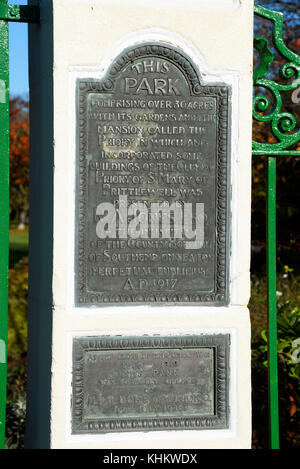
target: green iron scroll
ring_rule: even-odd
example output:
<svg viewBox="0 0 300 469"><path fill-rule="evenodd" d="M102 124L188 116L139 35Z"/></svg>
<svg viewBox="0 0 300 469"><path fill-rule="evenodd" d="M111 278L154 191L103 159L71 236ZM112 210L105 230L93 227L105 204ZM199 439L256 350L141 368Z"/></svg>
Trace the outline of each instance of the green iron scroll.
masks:
<svg viewBox="0 0 300 469"><path fill-rule="evenodd" d="M300 57L285 45L283 39L283 16L282 12L272 11L255 4L254 8L255 14L272 21L273 23L273 38L274 46L281 55L287 60L280 69L280 74L282 78L289 81L293 79L291 83L285 84L279 83L274 80L266 78L270 65L274 58L273 54L269 48L267 39L264 38L254 37L254 48L258 51L260 58L260 62L253 74L253 81L254 87L259 87L268 90L274 98L275 104L270 113L266 111L272 106L267 96L260 94L254 98L253 107L253 118L258 122L267 122L271 124L272 132L278 142L274 143L264 143L253 141L252 143L253 155L266 155L271 156L294 155L300 155L299 150L291 150L288 148L300 141L300 129L296 130L297 123L294 115L288 112L282 112L282 93L296 90L300 85Z"/></svg>
<svg viewBox="0 0 300 469"><path fill-rule="evenodd" d="M294 114L282 111L283 104L282 93L296 90L300 85L300 57L285 45L283 39L283 13L269 10L259 5L254 5L255 14L273 22L273 42L276 49L286 60L279 70L283 83L266 78L270 66L275 58L265 38L254 37L254 48L258 51L260 59L259 63L253 74L254 87L259 87L259 93L253 100L253 117L255 121L262 123L270 123L272 134L276 139L275 143L252 141L253 156L261 155L266 157L267 191L267 269L268 307L268 369L269 391L269 421L270 445L272 449L279 449L279 425L278 392L277 343L277 315L276 292L276 158L280 156L300 156L300 150L289 148L300 142L300 130L296 130L297 124ZM275 104L271 105L269 98L260 92L264 88L273 96ZM283 80L287 80L286 85Z"/></svg>

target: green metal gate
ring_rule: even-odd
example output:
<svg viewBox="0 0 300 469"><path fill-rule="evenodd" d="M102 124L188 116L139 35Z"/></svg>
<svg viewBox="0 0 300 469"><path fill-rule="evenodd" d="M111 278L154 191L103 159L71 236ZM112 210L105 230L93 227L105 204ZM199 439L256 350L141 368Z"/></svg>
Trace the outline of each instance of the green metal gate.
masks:
<svg viewBox="0 0 300 469"><path fill-rule="evenodd" d="M39 7L29 6L7 5L7 0L0 0L0 449L4 448L5 436L6 392L7 362L7 340L8 318L8 272L9 250L9 55L8 32L8 21L31 22L37 22L39 19Z"/></svg>
<svg viewBox="0 0 300 469"><path fill-rule="evenodd" d="M276 161L277 157L300 155L300 151L289 149L296 143L300 141L300 130L295 131L296 123L295 117L290 113L282 112L282 102L281 93L297 89L300 85L300 57L288 48L283 42L283 14L255 5L255 14L269 20L273 23L273 40L274 46L281 55L285 57L286 62L280 69L282 77L288 79L294 78L292 82L285 85L266 78L270 64L273 60L273 55L265 38L254 37L254 46L260 57L260 62L253 75L254 87L268 89L275 98L275 105L271 113L264 114L270 104L268 98L264 94L259 94L254 98L253 109L253 118L259 122L267 122L271 124L272 132L278 143L269 143L253 142L253 156L264 156L266 161L267 185L267 202L266 206L267 218L267 273L268 295L268 348L270 447L274 449L279 448L278 386L277 357L277 316L276 293ZM31 22L39 22L39 8L34 6L27 6L7 5L7 0L0 0L0 448L4 448L5 431L6 385L7 361L7 329L8 289L9 227L9 89L8 44L8 21Z"/></svg>
<svg viewBox="0 0 300 469"><path fill-rule="evenodd" d="M267 188L266 222L267 248L268 334L269 416L270 445L272 449L279 449L278 382L277 357L277 315L276 292L276 159L279 157L300 155L300 151L289 149L300 140L300 130L294 131L296 127L296 119L292 114L282 111L282 98L281 93L297 89L300 85L300 57L285 45L283 39L283 13L269 10L255 4L254 9L256 15L272 21L273 25L273 46L286 60L280 71L282 77L287 80L294 79L290 84L282 84L266 78L270 65L275 57L269 47L268 42L265 38L254 37L254 46L260 56L260 62L253 75L254 87L259 87L259 94L254 98L253 107L253 118L258 122L267 122L271 124L272 134L276 137L277 143L265 143L253 142L253 156L264 156L266 160ZM264 114L271 104L265 95L260 93L260 88L270 91L275 101L272 111Z"/></svg>

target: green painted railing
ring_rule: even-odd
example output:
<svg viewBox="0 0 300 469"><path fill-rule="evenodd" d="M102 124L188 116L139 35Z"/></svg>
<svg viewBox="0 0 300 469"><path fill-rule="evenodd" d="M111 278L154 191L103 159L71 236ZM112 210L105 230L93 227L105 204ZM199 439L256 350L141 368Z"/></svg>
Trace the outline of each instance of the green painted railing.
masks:
<svg viewBox="0 0 300 469"><path fill-rule="evenodd" d="M9 77L8 60L8 26L7 21L0 20L0 121L1 125L0 130L0 448L4 446L5 426L6 404L7 343L8 309L8 275L9 241L9 85L8 81ZM0 0L0 6L7 2L4 0Z"/></svg>
<svg viewBox="0 0 300 469"><path fill-rule="evenodd" d="M286 156L300 156L300 151L289 148L300 142L300 130L296 130L296 119L291 113L282 111L282 93L295 90L300 86L300 57L286 46L283 40L283 13L269 10L261 6L255 4L254 8L255 14L273 22L273 47L287 60L280 68L281 77L287 80L287 84L279 83L272 79L265 78L274 59L274 55L270 49L267 39L254 37L254 46L260 57L260 61L253 74L254 87L259 87L259 95L254 98L253 109L253 118L258 122L270 123L272 134L276 139L276 143L263 142L253 142L253 156L261 155L266 157L267 189L267 276L268 306L268 353L269 407L269 421L270 443L271 448L279 449L279 426L277 348L277 315L276 292L276 158ZM260 92L262 88L269 91L273 97L275 103L270 103L269 98Z"/></svg>
<svg viewBox="0 0 300 469"><path fill-rule="evenodd" d="M6 391L7 367L7 344L8 322L8 273L9 251L9 60L8 25L8 21L29 22L36 22L39 18L39 8L32 6L7 5L7 0L0 0L0 449L4 448L5 442Z"/></svg>
<svg viewBox="0 0 300 469"><path fill-rule="evenodd" d="M282 77L288 79L294 77L292 83L285 85L266 78L273 56L266 39L255 37L254 45L260 56L260 62L254 73L254 86L267 89L271 92L275 99L275 106L271 112L265 114L270 104L266 96L260 94L254 98L253 117L259 122L269 122L272 128L272 132L278 143L263 143L253 141L253 156L262 155L266 157L267 185L267 261L268 283L268 345L269 367L269 405L270 427L270 448L279 448L278 386L277 357L277 317L276 294L276 157L289 155L300 155L300 151L289 148L300 141L300 130L295 131L296 121L293 115L282 111L282 102L281 93L293 90L300 86L299 74L300 70L300 57L285 46L283 39L283 14L255 5L255 14L267 19L273 22L273 41L276 48L288 61L280 68ZM11 5L7 5L7 0L0 0L0 254L0 409L0 448L4 448L5 431L6 384L7 362L7 320L8 298L8 266L9 244L9 104L8 41L8 21L33 22L38 21L39 12L37 7Z"/></svg>

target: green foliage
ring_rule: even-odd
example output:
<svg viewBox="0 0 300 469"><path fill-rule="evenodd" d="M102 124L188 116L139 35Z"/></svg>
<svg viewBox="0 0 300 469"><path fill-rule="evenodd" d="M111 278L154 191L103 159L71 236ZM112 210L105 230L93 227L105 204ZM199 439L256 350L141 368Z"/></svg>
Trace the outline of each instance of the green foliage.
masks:
<svg viewBox="0 0 300 469"><path fill-rule="evenodd" d="M26 412L26 361L27 339L27 308L28 286L28 257L24 256L9 269L9 292L8 315L8 354L9 360L8 364L7 385L6 427L6 436L5 447L8 449L20 449L24 447L24 443ZM23 242L24 234L20 237L11 237L11 241L18 243Z"/></svg>
<svg viewBox="0 0 300 469"><path fill-rule="evenodd" d="M299 425L300 397L299 393L300 387L300 362L299 358L300 346L300 277L295 275L290 267L284 266L284 270L277 275L278 321L278 360L279 394L280 442L281 448L300 447L300 429ZM252 397L253 421L253 449L265 449L269 447L268 434L268 375L267 338L266 283L265 278L256 276L252 277L252 289L251 300L249 305L252 323L252 386L253 390Z"/></svg>
<svg viewBox="0 0 300 469"><path fill-rule="evenodd" d="M299 306L289 311L291 301L287 301L278 309L277 332L278 339L277 343L278 351L278 359L281 367L285 374L296 380L298 389L300 389L300 361L298 358L298 351L300 348L300 310ZM258 346L261 353L266 355L268 350L268 342L266 329L261 332L261 344ZM268 360L263 361L264 366L268 367Z"/></svg>
<svg viewBox="0 0 300 469"><path fill-rule="evenodd" d="M8 390L7 396L6 419L6 432L5 449L23 449L24 447L25 424L26 418L26 368L24 360L18 360L18 362L8 364L7 388Z"/></svg>
<svg viewBox="0 0 300 469"><path fill-rule="evenodd" d="M9 292L8 315L8 356L11 358L23 357L27 349L27 307L28 285L28 257L23 257L20 261L15 264L13 268L10 269L9 274Z"/></svg>
<svg viewBox="0 0 300 469"><path fill-rule="evenodd" d="M22 393L15 402L7 404L6 411L6 424L7 434L5 442L5 449L23 449L24 447L25 421L26 423L26 395Z"/></svg>

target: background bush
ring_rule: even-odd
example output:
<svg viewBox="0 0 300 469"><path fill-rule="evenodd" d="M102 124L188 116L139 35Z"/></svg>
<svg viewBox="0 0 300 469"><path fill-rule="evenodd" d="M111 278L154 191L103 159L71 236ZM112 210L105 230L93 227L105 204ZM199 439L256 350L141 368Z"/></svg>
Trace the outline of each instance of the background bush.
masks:
<svg viewBox="0 0 300 469"><path fill-rule="evenodd" d="M21 358L26 355L27 345L27 308L28 286L28 257L26 256L17 262L9 271L9 291L8 314L8 354L10 359Z"/></svg>
<svg viewBox="0 0 300 469"><path fill-rule="evenodd" d="M19 359L14 361L10 360L8 368L7 385L8 392L7 395L6 418L6 434L5 449L23 449L24 447L25 426L26 420L26 359Z"/></svg>
<svg viewBox="0 0 300 469"><path fill-rule="evenodd" d="M6 449L19 449L24 448L24 442L26 415L26 362L27 340L27 308L28 286L28 257L24 256L9 269L9 291L8 314L8 359L7 382L6 430L6 438L5 445ZM19 252L14 250L11 254L12 259L18 258Z"/></svg>
<svg viewBox="0 0 300 469"><path fill-rule="evenodd" d="M280 448L300 448L300 365L298 361L300 348L300 310L299 306L300 290L300 277L289 272L287 265L285 270L277 275L278 315L278 338L277 342L278 348L279 413ZM251 315L252 333L252 405L253 427L253 449L265 449L269 447L268 396L268 387L267 326L267 317L266 306L267 290L265 277L254 276L252 278L252 293L249 306Z"/></svg>

